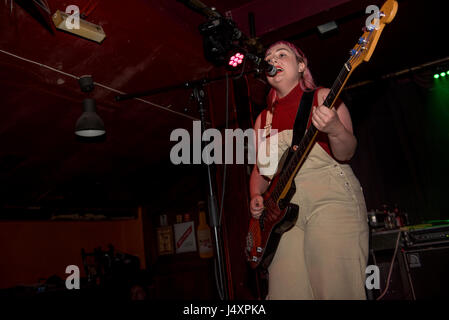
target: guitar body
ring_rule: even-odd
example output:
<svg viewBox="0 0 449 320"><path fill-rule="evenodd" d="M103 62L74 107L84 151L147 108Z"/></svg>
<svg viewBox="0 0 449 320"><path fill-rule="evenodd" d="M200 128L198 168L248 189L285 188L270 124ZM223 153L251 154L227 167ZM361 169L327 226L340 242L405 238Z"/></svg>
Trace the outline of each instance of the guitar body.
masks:
<svg viewBox="0 0 449 320"><path fill-rule="evenodd" d="M298 217L299 210L299 206L292 204L288 204L284 210L280 210L279 214L268 209L266 214L272 216L277 216L276 219L265 220L264 227L260 227L260 223L259 219L251 218L248 235L247 236L247 254L248 260L252 268L260 267L264 269L267 269L273 258L283 233L287 231L294 226Z"/></svg>
<svg viewBox="0 0 449 320"><path fill-rule="evenodd" d="M246 250L247 258L252 268L260 267L264 269L267 269L273 258L279 243L282 234L292 228L295 224L297 220L299 212L299 206L295 204L289 203L296 191L296 185L292 183L287 193L286 197L276 202L271 195L279 179L279 174L274 178L268 190L263 195L265 207L264 211L259 219L251 218L247 240ZM286 163L292 155L290 151L287 151Z"/></svg>

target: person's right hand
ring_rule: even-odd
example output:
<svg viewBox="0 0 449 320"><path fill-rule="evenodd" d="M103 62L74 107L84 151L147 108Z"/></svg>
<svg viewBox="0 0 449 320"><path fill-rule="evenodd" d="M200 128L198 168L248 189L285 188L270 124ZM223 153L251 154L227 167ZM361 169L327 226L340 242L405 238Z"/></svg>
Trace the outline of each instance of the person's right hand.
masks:
<svg viewBox="0 0 449 320"><path fill-rule="evenodd" d="M253 197L250 202L250 210L253 218L258 219L259 219L264 209L264 205L263 198L261 195L257 195Z"/></svg>

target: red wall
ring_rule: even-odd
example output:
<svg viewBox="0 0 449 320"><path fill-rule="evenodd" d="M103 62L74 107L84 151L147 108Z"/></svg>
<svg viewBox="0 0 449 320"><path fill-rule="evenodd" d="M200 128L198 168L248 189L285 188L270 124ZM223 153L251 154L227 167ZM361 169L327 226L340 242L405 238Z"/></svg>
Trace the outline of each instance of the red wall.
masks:
<svg viewBox="0 0 449 320"><path fill-rule="evenodd" d="M141 211L136 219L107 221L0 221L0 288L7 288L19 285L30 285L37 284L40 278L47 278L52 275L57 275L62 278L66 278L65 270L68 265L76 265L80 268L81 278L85 275L82 262L81 247L88 252L92 252L94 248L101 246L103 250L107 250L107 245L112 244L117 251L138 256L141 263L141 268L145 269L145 261Z"/></svg>

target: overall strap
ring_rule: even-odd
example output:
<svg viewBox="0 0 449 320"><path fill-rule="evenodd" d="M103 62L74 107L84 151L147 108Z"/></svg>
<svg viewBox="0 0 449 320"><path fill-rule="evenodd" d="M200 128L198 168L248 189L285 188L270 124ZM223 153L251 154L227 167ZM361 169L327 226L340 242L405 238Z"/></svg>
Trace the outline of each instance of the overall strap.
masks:
<svg viewBox="0 0 449 320"><path fill-rule="evenodd" d="M299 144L306 131L306 129L312 107L315 90L309 91L303 93L297 113L294 125L293 130L292 146Z"/></svg>

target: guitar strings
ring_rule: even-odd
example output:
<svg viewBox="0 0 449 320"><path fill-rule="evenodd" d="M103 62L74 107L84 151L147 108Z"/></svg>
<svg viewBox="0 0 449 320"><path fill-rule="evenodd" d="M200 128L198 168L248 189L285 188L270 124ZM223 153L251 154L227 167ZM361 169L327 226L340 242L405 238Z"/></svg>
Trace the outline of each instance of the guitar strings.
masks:
<svg viewBox="0 0 449 320"><path fill-rule="evenodd" d="M292 163L297 161L300 154L304 153L305 149L305 141L311 139L312 134L315 134L316 128L311 123L311 126L301 141L297 149L287 164L287 170L282 173L281 174L278 181L280 182L276 186L272 193L276 201L277 201L285 188L280 188L279 186L280 184L284 185L288 180L293 172L297 168L293 168ZM335 98L335 87L343 84L341 78L346 76L348 71L344 66L340 71L336 79L333 84L331 89L324 102L327 107L329 104L329 99L332 100Z"/></svg>

